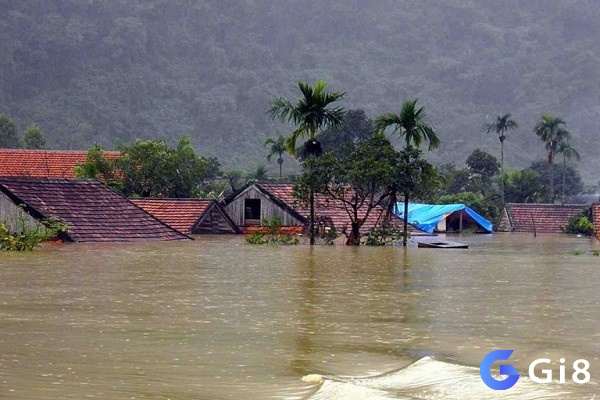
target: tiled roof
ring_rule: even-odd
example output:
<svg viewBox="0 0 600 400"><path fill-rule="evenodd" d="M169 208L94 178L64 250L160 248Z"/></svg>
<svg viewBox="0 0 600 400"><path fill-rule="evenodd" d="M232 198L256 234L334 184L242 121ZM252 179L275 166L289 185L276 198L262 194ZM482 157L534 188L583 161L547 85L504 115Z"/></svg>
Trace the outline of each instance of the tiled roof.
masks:
<svg viewBox="0 0 600 400"><path fill-rule="evenodd" d="M55 178L74 179L76 178L74 170L77 165L83 165L86 161L88 151L55 150L38 150L16 149L0 149L0 177L21 177L44 178ZM105 151L103 153L106 158L111 159L118 157L120 153L117 151Z"/></svg>
<svg viewBox="0 0 600 400"><path fill-rule="evenodd" d="M165 223L184 233L197 233L193 231L196 225L209 209L213 207L218 209L214 216L220 220L212 222L216 229L211 229L211 233L236 233L237 229L214 200L206 199L184 199L170 198L166 199L148 198L140 198L138 199L130 199L132 202Z"/></svg>
<svg viewBox="0 0 600 400"><path fill-rule="evenodd" d="M508 226L515 232L561 233L571 217L582 211L587 206L581 205L536 204L530 203L508 203L506 206L506 213L503 213L505 219L508 218ZM499 224L505 226L505 221L501 220Z"/></svg>
<svg viewBox="0 0 600 400"><path fill-rule="evenodd" d="M319 217L330 219L338 232L345 229L349 232L351 223L351 219L345 210L342 202L325 195L319 194L315 196L315 216L318 221ZM293 184L268 184L263 183L257 184L261 189L293 209L307 221L309 214L309 207L298 202L292 194ZM360 230L363 235L376 227L381 225L386 211L383 207L378 205L370 213L367 219ZM397 228L401 228L403 223L396 215L392 214L392 225ZM367 207L365 206L359 209L359 218L362 218L366 212ZM417 229L409 224L409 232L421 232Z"/></svg>
<svg viewBox="0 0 600 400"><path fill-rule="evenodd" d="M600 204L593 204L592 207L592 217L593 221L592 221L594 225L596 230L595 233L596 237L600 239Z"/></svg>
<svg viewBox="0 0 600 400"><path fill-rule="evenodd" d="M189 238L155 218L122 196L98 182L90 180L44 179L16 178L0 178L0 190L16 204L24 204L26 211L37 219L55 217L68 225L67 239L79 242L139 241L154 240L180 240Z"/></svg>

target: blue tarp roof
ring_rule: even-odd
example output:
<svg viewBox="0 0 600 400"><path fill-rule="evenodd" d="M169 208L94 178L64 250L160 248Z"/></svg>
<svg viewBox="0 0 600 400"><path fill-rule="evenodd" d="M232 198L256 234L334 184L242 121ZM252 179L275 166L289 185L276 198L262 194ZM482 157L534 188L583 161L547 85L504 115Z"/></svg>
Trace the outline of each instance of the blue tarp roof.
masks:
<svg viewBox="0 0 600 400"><path fill-rule="evenodd" d="M493 229L492 224L476 212L464 204L430 205L430 204L408 203L408 217L407 221L411 224L426 232L432 233L439 222L449 214L458 211L463 211L468 215L483 229L490 234ZM395 212L400 218L404 219L404 204L398 201Z"/></svg>

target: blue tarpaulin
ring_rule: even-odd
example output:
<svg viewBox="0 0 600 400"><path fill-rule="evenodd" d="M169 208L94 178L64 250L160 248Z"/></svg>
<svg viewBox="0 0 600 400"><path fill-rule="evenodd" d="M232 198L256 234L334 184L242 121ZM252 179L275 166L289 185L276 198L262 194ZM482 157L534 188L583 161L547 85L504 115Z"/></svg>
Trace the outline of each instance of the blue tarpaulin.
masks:
<svg viewBox="0 0 600 400"><path fill-rule="evenodd" d="M430 205L430 204L408 203L408 217L407 221L411 224L428 233L432 233L440 221L453 213L459 211L464 211L477 225L488 233L492 233L493 228L491 223L476 212L464 204ZM404 204L398 201L395 212L400 218L404 219Z"/></svg>

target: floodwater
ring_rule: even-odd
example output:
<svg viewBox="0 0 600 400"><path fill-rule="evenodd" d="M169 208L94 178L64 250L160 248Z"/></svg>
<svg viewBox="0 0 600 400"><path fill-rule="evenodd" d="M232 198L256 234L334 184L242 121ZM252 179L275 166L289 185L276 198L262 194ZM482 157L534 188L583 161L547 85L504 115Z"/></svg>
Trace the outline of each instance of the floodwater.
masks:
<svg viewBox="0 0 600 400"><path fill-rule="evenodd" d="M590 239L550 235L467 235L451 239L471 244L469 250L450 250L389 247L301 246L255 246L245 244L242 237L212 237L184 243L98 244L47 245L30 253L0 253L0 399L357 399L368 398L419 399L468 399L525 398L594 399L600 388L600 258L591 251L600 249L600 243ZM478 366L484 356L495 349L515 349L509 361L523 376L514 388L501 392L491 390L480 381ZM538 358L551 358L555 382L559 375L560 357L566 359L566 384L536 384L527 379L529 363ZM591 382L581 385L571 382L572 364L577 358L590 361Z"/></svg>

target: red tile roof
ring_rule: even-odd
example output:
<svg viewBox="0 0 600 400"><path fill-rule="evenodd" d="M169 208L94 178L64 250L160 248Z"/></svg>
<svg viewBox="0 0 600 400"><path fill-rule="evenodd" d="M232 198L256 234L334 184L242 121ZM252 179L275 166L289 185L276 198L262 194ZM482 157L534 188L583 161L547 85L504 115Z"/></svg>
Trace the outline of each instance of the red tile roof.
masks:
<svg viewBox="0 0 600 400"><path fill-rule="evenodd" d="M150 198L139 198L137 199L130 199L132 202L165 223L184 233L197 233L193 231L197 224L212 207L217 208L217 213L212 215L219 220L211 222L210 233L237 233L237 229L220 207L214 200L206 199L184 199L170 198L166 199Z"/></svg>
<svg viewBox="0 0 600 400"><path fill-rule="evenodd" d="M503 214L503 219L500 221L499 226L508 226L510 231L519 232L557 233L561 233L569 220L571 218L583 210L587 206L583 205L534 204L532 203L508 203Z"/></svg>
<svg viewBox="0 0 600 400"><path fill-rule="evenodd" d="M189 238L155 218L119 194L98 182L90 180L44 179L12 178L0 178L0 190L16 204L24 204L27 212L37 219L56 218L67 224L68 230L66 239L79 242L137 241L158 240L183 240Z"/></svg>
<svg viewBox="0 0 600 400"><path fill-rule="evenodd" d="M0 149L0 177L21 177L44 178L56 178L75 179L74 167L86 163L87 151L55 150L38 150L16 149ZM119 151L104 151L104 156L109 159L113 159L119 156Z"/></svg>
<svg viewBox="0 0 600 400"><path fill-rule="evenodd" d="M321 217L330 219L338 232L346 229L348 233L350 230L351 220L349 215L345 210L342 202L325 195L319 194L315 196L315 215L317 220ZM268 193L298 213L307 221L309 216L309 207L298 202L292 194L293 184L278 184L262 183L257 185L264 191ZM360 230L363 235L376 227L381 226L386 211L383 207L378 205L370 213L367 219ZM392 225L397 228L402 228L403 221L394 214L392 216ZM359 218L361 218L366 214L367 207L365 206L359 209ZM409 232L419 232L421 231L409 224Z"/></svg>

